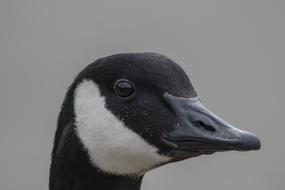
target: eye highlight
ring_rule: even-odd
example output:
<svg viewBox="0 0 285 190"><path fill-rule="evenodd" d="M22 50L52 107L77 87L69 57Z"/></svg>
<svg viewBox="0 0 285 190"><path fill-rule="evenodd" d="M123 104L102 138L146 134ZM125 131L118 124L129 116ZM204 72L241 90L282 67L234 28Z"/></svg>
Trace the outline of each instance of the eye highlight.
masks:
<svg viewBox="0 0 285 190"><path fill-rule="evenodd" d="M114 90L117 95L123 98L125 98L130 96L135 93L134 85L129 81L125 79L121 79L117 81L114 86Z"/></svg>

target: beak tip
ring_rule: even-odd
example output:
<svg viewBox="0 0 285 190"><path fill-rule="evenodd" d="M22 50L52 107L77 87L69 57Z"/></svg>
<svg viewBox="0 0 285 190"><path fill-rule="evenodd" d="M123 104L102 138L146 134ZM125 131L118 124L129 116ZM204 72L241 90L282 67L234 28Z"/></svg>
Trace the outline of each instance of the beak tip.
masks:
<svg viewBox="0 0 285 190"><path fill-rule="evenodd" d="M252 133L248 132L245 132L241 137L241 147L240 147L241 149L246 151L247 150L259 150L261 147L261 143L258 137Z"/></svg>

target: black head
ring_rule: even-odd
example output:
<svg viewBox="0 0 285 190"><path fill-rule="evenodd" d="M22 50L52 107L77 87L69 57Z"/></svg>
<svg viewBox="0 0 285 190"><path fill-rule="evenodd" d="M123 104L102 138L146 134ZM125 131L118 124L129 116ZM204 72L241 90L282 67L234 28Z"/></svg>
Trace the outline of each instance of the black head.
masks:
<svg viewBox="0 0 285 190"><path fill-rule="evenodd" d="M181 67L173 61L163 55L152 53L132 53L114 55L99 59L85 68L78 76L68 92L59 121L58 139L65 127L59 127L63 124L73 123L75 133L85 150L88 157L93 165L104 172L121 175L139 175L148 170L163 164L205 154L221 151L232 150L246 150L259 149L261 143L253 134L239 130L235 128L205 108L201 103L188 77Z"/></svg>
<svg viewBox="0 0 285 190"><path fill-rule="evenodd" d="M91 80L97 84L101 94L105 99L106 107L120 120L130 129L141 136L149 143L156 146L161 150L168 147L161 139L163 133L173 130L177 125L178 119L172 108L167 102L165 98L165 92L180 97L196 97L197 95L189 79L184 71L180 66L170 59L160 54L152 53L128 53L114 55L99 59L84 69L79 75L80 81L85 80Z"/></svg>

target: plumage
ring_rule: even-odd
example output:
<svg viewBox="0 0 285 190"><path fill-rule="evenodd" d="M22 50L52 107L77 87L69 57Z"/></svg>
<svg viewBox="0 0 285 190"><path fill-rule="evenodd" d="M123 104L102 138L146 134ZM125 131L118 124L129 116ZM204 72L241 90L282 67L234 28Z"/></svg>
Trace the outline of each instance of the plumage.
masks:
<svg viewBox="0 0 285 190"><path fill-rule="evenodd" d="M136 190L140 189L143 176L147 171L165 164L205 154L229 150L250 150L259 149L260 143L256 136L251 133L240 130L232 126L205 108L201 103L189 79L183 69L173 61L165 56L153 53L128 53L109 56L97 60L89 65L82 71L78 75L67 91L58 119L58 123L54 141L50 171L50 179L49 186L50 190Z"/></svg>

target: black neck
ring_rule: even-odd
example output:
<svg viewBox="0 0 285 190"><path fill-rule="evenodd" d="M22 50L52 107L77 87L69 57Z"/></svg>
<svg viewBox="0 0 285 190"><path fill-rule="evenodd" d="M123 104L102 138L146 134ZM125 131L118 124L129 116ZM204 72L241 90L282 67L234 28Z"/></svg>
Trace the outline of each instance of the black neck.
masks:
<svg viewBox="0 0 285 190"><path fill-rule="evenodd" d="M50 171L49 190L139 190L140 188L143 176L137 177L120 176L108 174L100 171L91 164L87 153L84 149L77 136L74 132L74 127L71 125L67 125L61 132L59 127L56 134L56 138L52 155L52 161Z"/></svg>
<svg viewBox="0 0 285 190"><path fill-rule="evenodd" d="M72 169L68 168L69 169L63 169L57 173L52 174L50 181L50 190L140 190L142 179L142 177L136 178L129 177L123 176L119 176L104 174L98 172L94 173L82 173Z"/></svg>
<svg viewBox="0 0 285 190"><path fill-rule="evenodd" d="M144 177L135 178L123 176L118 176L106 174L96 171L97 172L92 171L84 173L81 172L76 169L71 169L69 165L67 170L63 168L57 173L51 174L50 185L50 190L140 190L142 179Z"/></svg>

